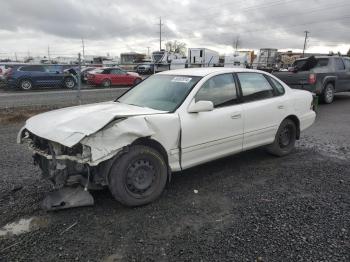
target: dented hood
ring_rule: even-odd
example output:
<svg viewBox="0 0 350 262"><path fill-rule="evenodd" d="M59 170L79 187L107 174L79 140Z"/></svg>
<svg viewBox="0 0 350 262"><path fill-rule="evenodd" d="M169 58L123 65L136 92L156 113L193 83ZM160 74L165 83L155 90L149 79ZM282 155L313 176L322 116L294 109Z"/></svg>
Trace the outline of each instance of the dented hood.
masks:
<svg viewBox="0 0 350 262"><path fill-rule="evenodd" d="M27 120L24 128L38 136L61 144L70 147L76 144L85 137L90 135L98 131L115 119L119 118L142 115L149 115L163 113L167 112L125 104L117 102L106 102L104 103L99 103L72 107L51 111L37 115Z"/></svg>

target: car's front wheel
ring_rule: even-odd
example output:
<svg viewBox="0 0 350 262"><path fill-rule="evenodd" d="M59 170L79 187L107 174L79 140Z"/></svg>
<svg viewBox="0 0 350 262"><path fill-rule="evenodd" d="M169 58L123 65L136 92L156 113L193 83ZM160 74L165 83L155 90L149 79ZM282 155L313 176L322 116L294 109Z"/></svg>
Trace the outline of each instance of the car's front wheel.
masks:
<svg viewBox="0 0 350 262"><path fill-rule="evenodd" d="M110 171L108 178L109 189L116 200L127 206L138 206L147 204L158 198L164 190L167 180L167 165L164 159L160 153L154 149L146 146L138 145L130 146L128 151L115 160Z"/></svg>
<svg viewBox="0 0 350 262"><path fill-rule="evenodd" d="M295 144L297 133L297 128L294 122L290 119L285 119L280 125L276 134L275 139L273 143L267 147L268 152L274 155L279 156L283 156L287 155L292 152L295 146Z"/></svg>
<svg viewBox="0 0 350 262"><path fill-rule="evenodd" d="M27 79L24 79L20 81L20 88L23 90L27 91L32 89L33 87L33 85L31 81Z"/></svg>

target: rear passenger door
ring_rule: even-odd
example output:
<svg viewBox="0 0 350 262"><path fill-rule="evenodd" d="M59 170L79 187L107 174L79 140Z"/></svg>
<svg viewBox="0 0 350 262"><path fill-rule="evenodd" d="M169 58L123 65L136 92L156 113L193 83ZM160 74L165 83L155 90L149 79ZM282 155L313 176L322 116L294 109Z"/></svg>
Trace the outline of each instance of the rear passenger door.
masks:
<svg viewBox="0 0 350 262"><path fill-rule="evenodd" d="M32 81L33 85L38 86L44 86L45 84L45 70L43 66L39 65L31 65L27 66L24 66L19 70L23 72L22 74L22 78L24 78L28 79Z"/></svg>
<svg viewBox="0 0 350 262"><path fill-rule="evenodd" d="M286 114L286 109L288 106L287 99L284 95L284 88L278 81L262 73L243 72L236 75L238 79L242 94L243 103L242 105L244 117L244 125L243 150L245 150L259 146L269 144L273 142L279 126ZM275 85L272 81L276 81Z"/></svg>

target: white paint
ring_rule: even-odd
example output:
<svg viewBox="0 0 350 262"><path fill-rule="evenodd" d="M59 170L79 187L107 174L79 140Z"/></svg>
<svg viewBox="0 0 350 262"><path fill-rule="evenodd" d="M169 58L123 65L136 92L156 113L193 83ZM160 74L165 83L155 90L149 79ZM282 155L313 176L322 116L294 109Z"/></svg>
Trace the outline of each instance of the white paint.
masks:
<svg viewBox="0 0 350 262"><path fill-rule="evenodd" d="M295 115L300 121L301 132L312 125L315 119L315 113L310 108L313 96L309 92L300 90L292 90L285 84L269 74L261 71L238 68L201 68L197 69L182 69L159 73L177 76L199 76L203 77L192 90L182 104L176 111L171 113L152 109L112 102L103 103L67 108L38 115L28 120L24 128L39 136L63 145L70 147L80 142L84 145L91 148L91 159L85 162L93 167L114 156L125 146L129 145L139 138L148 137L156 141L162 145L168 155L169 165L172 171L184 169L228 155L271 143L274 139L278 128L283 119L290 115ZM257 72L274 78L284 86L285 95L252 102L210 109L206 112L191 113L190 109L193 104L195 95L207 80L216 75L235 72Z"/></svg>

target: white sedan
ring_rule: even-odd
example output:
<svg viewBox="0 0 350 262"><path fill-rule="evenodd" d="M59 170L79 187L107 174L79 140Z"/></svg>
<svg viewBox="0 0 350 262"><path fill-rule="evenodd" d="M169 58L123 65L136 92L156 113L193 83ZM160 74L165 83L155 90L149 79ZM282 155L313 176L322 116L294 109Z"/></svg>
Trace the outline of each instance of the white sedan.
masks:
<svg viewBox="0 0 350 262"><path fill-rule="evenodd" d="M294 148L295 142L300 136L300 132L311 126L315 120L312 94L306 91L292 89L272 75L261 71L238 68L200 68L196 69L184 69L162 72L148 78L114 101L66 108L37 115L29 119L19 133L18 142L28 144L34 152L34 160L41 168L44 176L48 177L58 189L77 183L82 183L86 189L107 185L115 199L128 206L136 206L149 203L160 196L172 172L186 169L210 161L261 146L267 146L268 151L277 156L288 155Z"/></svg>

